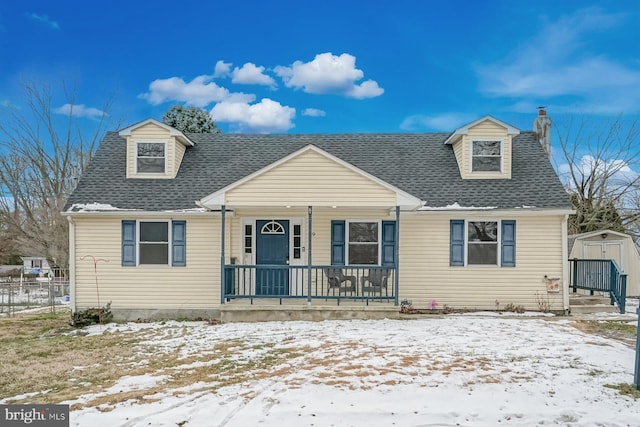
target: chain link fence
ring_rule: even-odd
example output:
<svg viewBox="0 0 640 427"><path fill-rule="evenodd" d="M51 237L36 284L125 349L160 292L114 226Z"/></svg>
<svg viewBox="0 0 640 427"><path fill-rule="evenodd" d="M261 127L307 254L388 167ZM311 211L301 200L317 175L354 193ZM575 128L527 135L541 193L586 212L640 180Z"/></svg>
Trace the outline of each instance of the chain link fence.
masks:
<svg viewBox="0 0 640 427"><path fill-rule="evenodd" d="M30 310L38 310L49 307L50 311L55 313L56 309L69 305L70 297L70 288L68 276L68 270L60 269L53 269L51 273L45 276L25 274L21 274L17 277L11 276L0 277L0 316L12 316L21 312L26 312Z"/></svg>

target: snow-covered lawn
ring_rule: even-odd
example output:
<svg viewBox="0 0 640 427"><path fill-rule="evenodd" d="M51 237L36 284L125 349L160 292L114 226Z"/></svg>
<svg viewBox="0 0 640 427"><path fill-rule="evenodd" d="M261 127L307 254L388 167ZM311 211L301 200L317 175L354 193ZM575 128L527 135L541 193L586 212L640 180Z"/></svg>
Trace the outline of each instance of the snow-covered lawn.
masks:
<svg viewBox="0 0 640 427"><path fill-rule="evenodd" d="M524 426L547 425L586 426L640 426L640 401L606 386L633 383L634 350L619 342L584 333L571 326L571 318L506 318L498 316L451 315L440 318L366 321L278 322L212 325L202 322L177 322L97 326L87 329L91 334L108 334L119 331L148 337L140 346L146 358L135 363L150 365L146 374L131 378L123 364L121 380L105 390L67 403L74 404L70 424L76 426L340 426ZM172 354L171 363L163 367L163 356Z"/></svg>

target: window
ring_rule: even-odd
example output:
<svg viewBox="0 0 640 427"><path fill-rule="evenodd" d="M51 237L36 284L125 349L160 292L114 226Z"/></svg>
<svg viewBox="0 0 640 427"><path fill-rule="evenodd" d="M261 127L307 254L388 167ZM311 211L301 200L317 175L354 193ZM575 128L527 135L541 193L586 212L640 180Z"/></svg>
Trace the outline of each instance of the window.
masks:
<svg viewBox="0 0 640 427"><path fill-rule="evenodd" d="M139 264L156 264L167 265L169 261L169 234L167 222L141 222L139 224Z"/></svg>
<svg viewBox="0 0 640 427"><path fill-rule="evenodd" d="M170 265L176 267L186 267L186 221L182 220L162 221L147 221L123 220L121 234L122 245L121 260L122 266L153 265Z"/></svg>
<svg viewBox="0 0 640 427"><path fill-rule="evenodd" d="M379 222L349 222L348 227L348 263L351 265L379 265Z"/></svg>
<svg viewBox="0 0 640 427"><path fill-rule="evenodd" d="M244 235L244 253L247 254L251 254L252 252L252 235L253 225L251 224L245 224Z"/></svg>
<svg viewBox="0 0 640 427"><path fill-rule="evenodd" d="M301 225L299 224L294 224L293 229L293 258L296 259L300 259L301 257Z"/></svg>
<svg viewBox="0 0 640 427"><path fill-rule="evenodd" d="M138 173L165 173L165 143L160 142L156 143L146 142L138 142L136 146L137 152L137 161L136 165Z"/></svg>
<svg viewBox="0 0 640 427"><path fill-rule="evenodd" d="M467 257L469 265L498 265L498 258L497 260L498 253L498 222L479 222L469 221L467 229L468 235L468 244Z"/></svg>
<svg viewBox="0 0 640 427"><path fill-rule="evenodd" d="M500 172L502 169L501 165L502 163L502 141L472 141L472 172Z"/></svg>
<svg viewBox="0 0 640 427"><path fill-rule="evenodd" d="M450 220L450 266L481 265L498 265L504 267L516 267L516 220L482 221Z"/></svg>

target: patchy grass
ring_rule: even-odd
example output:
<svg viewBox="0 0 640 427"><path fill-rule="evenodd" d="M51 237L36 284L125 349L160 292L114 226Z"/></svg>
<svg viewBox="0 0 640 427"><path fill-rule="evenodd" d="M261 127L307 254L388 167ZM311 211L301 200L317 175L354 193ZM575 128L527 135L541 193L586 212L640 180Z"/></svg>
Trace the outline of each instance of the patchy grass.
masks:
<svg viewBox="0 0 640 427"><path fill-rule="evenodd" d="M640 390L638 390L631 384L622 383L614 385L610 384L604 384L605 387L617 390L622 395L629 396L634 398L634 400L640 399Z"/></svg>
<svg viewBox="0 0 640 427"><path fill-rule="evenodd" d="M573 326L583 332L592 334L615 340L623 343L631 348L635 348L635 344L637 335L637 325L633 325L626 321L602 321L587 320L583 321L576 321L572 323ZM595 345L598 343L590 343Z"/></svg>

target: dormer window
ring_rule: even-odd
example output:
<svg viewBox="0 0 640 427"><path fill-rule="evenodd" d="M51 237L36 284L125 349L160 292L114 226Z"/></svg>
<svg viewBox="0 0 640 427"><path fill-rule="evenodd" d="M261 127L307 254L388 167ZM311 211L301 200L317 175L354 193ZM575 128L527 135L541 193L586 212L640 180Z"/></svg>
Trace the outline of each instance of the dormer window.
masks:
<svg viewBox="0 0 640 427"><path fill-rule="evenodd" d="M162 142L136 142L136 167L137 173L157 173L164 174L166 166L166 143Z"/></svg>
<svg viewBox="0 0 640 427"><path fill-rule="evenodd" d="M503 150L502 145L502 141L498 140L472 140L472 153L471 172L502 172L502 154Z"/></svg>

